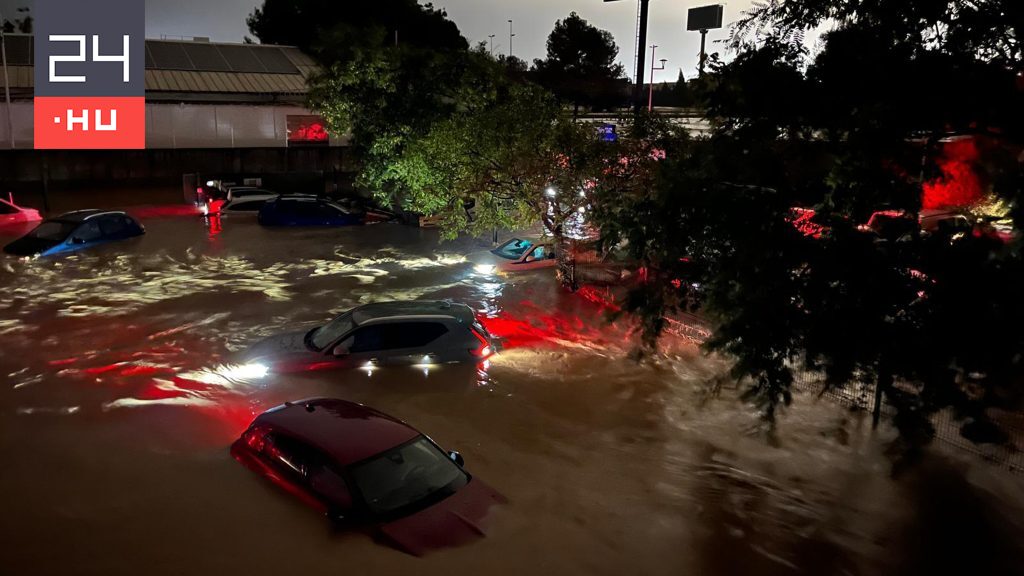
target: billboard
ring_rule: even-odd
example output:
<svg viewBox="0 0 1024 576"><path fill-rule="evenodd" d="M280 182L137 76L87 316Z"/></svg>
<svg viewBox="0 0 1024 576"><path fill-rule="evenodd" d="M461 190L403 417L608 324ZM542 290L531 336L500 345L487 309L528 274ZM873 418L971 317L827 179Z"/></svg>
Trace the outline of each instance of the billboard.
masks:
<svg viewBox="0 0 1024 576"><path fill-rule="evenodd" d="M722 28L723 19L723 5L708 5L689 9L687 19L687 31L698 31Z"/></svg>

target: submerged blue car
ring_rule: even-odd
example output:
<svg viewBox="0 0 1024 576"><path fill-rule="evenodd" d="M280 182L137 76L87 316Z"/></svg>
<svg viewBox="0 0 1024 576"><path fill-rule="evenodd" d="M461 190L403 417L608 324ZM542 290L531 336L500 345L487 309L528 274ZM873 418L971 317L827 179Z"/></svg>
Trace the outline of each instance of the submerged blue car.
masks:
<svg viewBox="0 0 1024 576"><path fill-rule="evenodd" d="M97 245L143 235L146 230L137 222L122 211L82 210L64 214L55 218L47 219L26 235L4 247L4 253L19 256L47 256L75 251Z"/></svg>
<svg viewBox="0 0 1024 576"><path fill-rule="evenodd" d="M310 195L283 195L273 199L266 201L260 209L258 215L258 222L265 226L346 226L363 224L364 220L363 214L355 213L328 199Z"/></svg>

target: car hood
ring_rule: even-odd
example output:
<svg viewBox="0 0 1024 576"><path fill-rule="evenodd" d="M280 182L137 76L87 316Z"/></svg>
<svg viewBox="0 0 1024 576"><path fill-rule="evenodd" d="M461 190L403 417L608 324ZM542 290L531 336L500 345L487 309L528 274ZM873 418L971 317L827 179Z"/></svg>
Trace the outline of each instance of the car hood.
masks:
<svg viewBox="0 0 1024 576"><path fill-rule="evenodd" d="M489 251L479 251L467 255L466 260L471 263L478 266L482 265L489 266L497 266L517 261L498 256Z"/></svg>
<svg viewBox="0 0 1024 576"><path fill-rule="evenodd" d="M393 546L412 555L421 556L434 550L461 545L485 536L488 513L494 505L506 503L506 498L478 479L473 479L459 491L438 503L416 513L382 525L378 527L379 537Z"/></svg>
<svg viewBox="0 0 1024 576"><path fill-rule="evenodd" d="M30 237L23 237L8 244L4 248L4 253L20 256L30 256L43 253L60 244L62 241L48 240Z"/></svg>

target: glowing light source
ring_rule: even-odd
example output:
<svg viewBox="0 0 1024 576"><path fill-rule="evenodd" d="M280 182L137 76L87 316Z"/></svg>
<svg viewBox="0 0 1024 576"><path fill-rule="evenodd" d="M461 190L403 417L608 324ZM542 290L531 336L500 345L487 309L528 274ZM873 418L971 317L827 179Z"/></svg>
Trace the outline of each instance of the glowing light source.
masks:
<svg viewBox="0 0 1024 576"><path fill-rule="evenodd" d="M548 187L545 192L545 195L550 198L553 198L557 196L557 194L556 190L552 187Z"/></svg>
<svg viewBox="0 0 1024 576"><path fill-rule="evenodd" d="M480 274L485 275L489 275L494 273L496 266L492 265L477 265L474 267L474 271Z"/></svg>
<svg viewBox="0 0 1024 576"><path fill-rule="evenodd" d="M210 180L206 182L206 186L211 188L215 186L215 181L211 180Z"/></svg>
<svg viewBox="0 0 1024 576"><path fill-rule="evenodd" d="M582 206L578 208L578 212L581 214L582 214L586 212L586 207Z"/></svg>

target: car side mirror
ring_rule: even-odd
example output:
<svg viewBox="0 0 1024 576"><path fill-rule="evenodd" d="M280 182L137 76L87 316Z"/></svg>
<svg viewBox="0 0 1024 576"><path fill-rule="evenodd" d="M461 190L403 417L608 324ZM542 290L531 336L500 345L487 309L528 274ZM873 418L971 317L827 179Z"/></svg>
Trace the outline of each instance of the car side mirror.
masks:
<svg viewBox="0 0 1024 576"><path fill-rule="evenodd" d="M448 454L450 458L454 463L460 467L464 467L464 459L460 453L456 451L450 451Z"/></svg>

